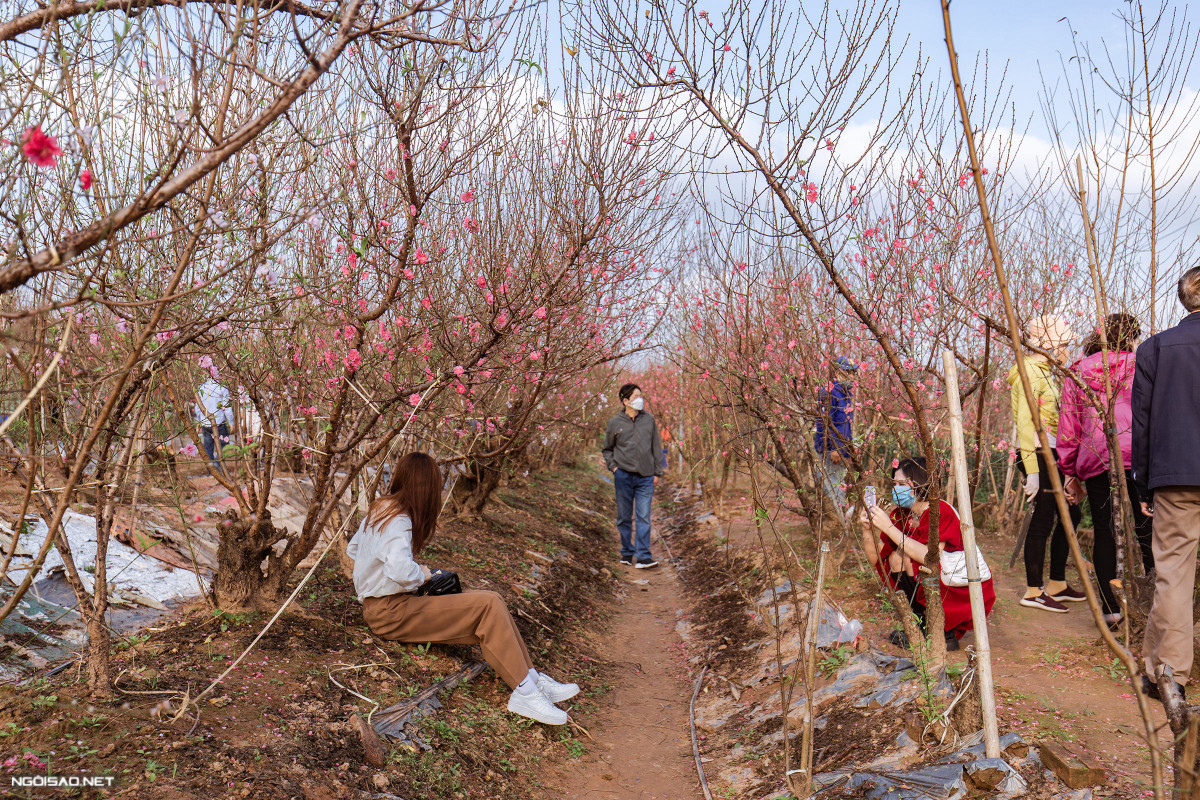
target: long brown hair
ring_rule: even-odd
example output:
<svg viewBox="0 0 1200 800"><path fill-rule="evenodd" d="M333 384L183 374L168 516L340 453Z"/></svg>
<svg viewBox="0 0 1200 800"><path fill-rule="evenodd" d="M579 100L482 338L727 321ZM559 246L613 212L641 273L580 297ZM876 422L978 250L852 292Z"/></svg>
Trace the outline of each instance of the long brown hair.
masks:
<svg viewBox="0 0 1200 800"><path fill-rule="evenodd" d="M387 488L387 494L378 498L372 503L367 515L367 523L377 530L381 530L393 519L401 514L408 515L412 524L412 547L414 555L418 553L435 531L442 500L441 495L443 482L438 463L435 458L425 453L416 452L401 456L396 462L391 480Z"/></svg>

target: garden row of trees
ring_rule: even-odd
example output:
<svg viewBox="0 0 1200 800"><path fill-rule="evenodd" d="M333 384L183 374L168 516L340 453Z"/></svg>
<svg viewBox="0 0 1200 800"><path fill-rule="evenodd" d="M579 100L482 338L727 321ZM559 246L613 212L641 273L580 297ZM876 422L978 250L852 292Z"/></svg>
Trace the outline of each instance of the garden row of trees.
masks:
<svg viewBox="0 0 1200 800"><path fill-rule="evenodd" d="M384 466L407 448L429 449L450 468L455 511L477 516L505 472L573 455L606 409L615 361L646 346L665 310L665 261L676 210L674 151L635 141L639 117L614 92L570 76L551 86L534 14L490 4L354 2L315 6L85 3L13 14L0 28L6 63L2 198L5 451L25 494L13 521L36 512L51 526L37 563L57 544L89 628L89 681L94 692L109 692L107 595L86 591L60 525L66 509L83 498L94 502L99 534L95 585L106 585L105 554L116 510L136 500L146 460L195 454L202 424L191 415L196 389L211 373L262 423L254 434L234 428L227 469L212 473L238 500L238 520L222 529L213 599L222 608L277 607L295 569L325 534L346 532L345 508L377 493ZM269 501L278 480L299 472L311 490L311 503L299 535L271 524ZM29 586L28 579L7 597L1 616L10 613Z"/></svg>
<svg viewBox="0 0 1200 800"><path fill-rule="evenodd" d="M732 460L771 463L793 488L796 507L825 532L812 474L811 430L838 354L862 363L856 403L859 443L852 475L866 475L904 450L938 461L945 449L940 351L951 349L963 370L977 493L1002 493L1012 440L1005 379L1013 354L980 200L986 200L1020 320L1055 311L1083 331L1109 310L1131 311L1150 332L1172 321L1168 288L1192 256L1190 233L1197 103L1187 85L1197 37L1185 18L1166 7L1128 10L1125 42L1098 53L1077 41L1045 88L1048 143L1029 133L1031 111L1015 108L994 66L980 60L962 82L976 147L967 148L952 81L933 58L906 45L893 3L871 0L808 7L737 0L718 15L689 0L563 4L559 15L482 0L330 0L309 5L85 1L6 7L0 20L0 220L5 454L25 493L13 519L42 514L63 554L89 628L89 683L100 694L109 688L105 592L87 593L60 530L64 512L86 492L100 521L97 585L105 585L104 552L117 506L129 503L144 459L200 440L190 409L195 387L213 371L262 422L254 442L234 432L238 468L215 475L238 498L238 521L223 538L213 600L225 608L277 606L298 563L378 490L384 464L406 448L428 448L452 468L454 511L478 515L503 476L593 447L618 366L636 366L695 476L713 488ZM311 484L312 502L299 535L273 526L267 506L279 478L298 472ZM6 616L29 586L27 578L0 610Z"/></svg>
<svg viewBox="0 0 1200 800"><path fill-rule="evenodd" d="M641 18L632 2L590 24L588 47L609 75L669 100L663 116L708 134L692 137L695 207L680 285L672 301L663 362L646 371L644 384L669 422L693 478L719 497L733 461L749 472L770 464L790 488L781 499L808 520L817 540L846 555L858 547L857 525L827 511L813 445L814 426L826 414L838 355L857 361L851 501L865 483L886 484L894 460L914 452L936 466L930 499L945 498L950 446L942 351L952 352L962 373L972 495L992 512L987 524L1016 524L1008 510L1015 445L1008 378L1016 351L1042 352L1024 337L1024 324L1054 312L1087 336L1109 312L1125 311L1138 317L1146 335L1173 324L1182 312L1174 302L1173 282L1194 262L1195 92L1187 88L1197 36L1184 15L1167 7L1130 7L1122 18L1125 41L1098 50L1073 40L1058 69L1046 77L1044 121L1052 141L1037 138L986 60L955 80L923 56L900 53L894 7L865 2L793 13L781 4L735 3L718 18L690 4L657 3ZM1100 631L1128 669L1144 715L1158 788L1162 792L1160 756L1130 646ZM1126 589L1137 613L1141 570L1130 535L1124 537ZM929 559L929 630L941 629L935 545ZM817 580L800 556L776 540L791 579ZM771 519L778 509L754 488L755 519ZM945 662L941 636L926 643L932 670ZM1091 401L1111 417L1113 400L1085 391ZM1064 364L1056 366L1060 381L1079 381Z"/></svg>

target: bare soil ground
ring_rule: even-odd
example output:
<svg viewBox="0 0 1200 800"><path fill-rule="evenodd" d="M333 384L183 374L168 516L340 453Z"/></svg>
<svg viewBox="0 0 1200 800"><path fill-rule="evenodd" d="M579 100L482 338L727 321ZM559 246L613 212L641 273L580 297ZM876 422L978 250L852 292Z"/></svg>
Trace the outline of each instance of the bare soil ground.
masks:
<svg viewBox="0 0 1200 800"><path fill-rule="evenodd" d="M117 776L117 788L103 796L142 798L342 798L387 793L403 798L553 798L540 777L544 764L579 757L586 748L571 728L545 728L504 711L509 690L491 671L443 696L444 709L422 720L420 732L429 749L395 747L382 770L364 764L364 747L347 723L353 714L368 715L373 706L333 681L386 707L430 685L480 656L476 648L418 647L379 641L365 626L350 582L330 557L298 597L299 607L284 614L216 691L177 721L154 708L165 699L205 688L260 631L268 615L218 613L199 602L122 641L114 656L121 695L115 702L92 702L76 668L20 686L0 687L0 781L12 774L87 772ZM482 521L447 523L425 552L430 563L457 570L467 586L495 589L505 596L540 668L585 687L572 713L587 713L604 696L613 666L586 636L606 627L618 581L600 570L612 551L609 490L593 471L566 470L530 478L502 489Z"/></svg>
<svg viewBox="0 0 1200 800"><path fill-rule="evenodd" d="M500 590L514 611L539 666L584 686L571 714L581 727L551 728L525 722L503 710L508 690L490 671L441 698L445 707L420 723L427 748L396 747L381 770L370 766L348 720L373 710L360 694L386 707L436 682L479 654L470 648L414 647L380 641L366 629L349 580L334 563L323 564L294 610L283 616L196 715L192 710L175 722L154 708L161 700L206 686L260 631L267 615L216 613L200 602L123 641L115 654L121 695L115 703L90 702L76 669L18 687L0 687L0 754L5 774L86 770L119 778L111 797L322 798L389 796L403 798L591 798L693 800L701 796L691 747L688 705L699 669L709 667L697 711L700 750L714 797L779 797L784 763L781 721L755 722L750 717L778 694L777 681L738 682L773 660L761 644L770 636L754 599L776 582L760 546L749 504L734 490L709 524L695 524L691 498L667 486L659 490L656 552L664 566L639 572L615 563L616 534L611 523L611 485L583 468L538 476L504 488L483 521L448 523L427 551L430 562L459 571L467 585ZM979 539L996 576L998 600L990 621L1002 730L1019 731L1030 743L1056 742L1090 757L1109 770L1100 797L1143 797L1150 768L1133 699L1082 604L1059 616L1018 606L1024 574L1007 568L1013 534L991 530L984 519ZM825 726L817 735L818 764L862 763L887 749L902 726L894 712L836 702L825 710ZM896 623L850 536L835 545L836 564L826 583L828 597L864 624L864 635L879 645ZM804 572L815 573L815 549L807 526L781 508L770 522L794 548ZM703 716L721 703L731 713L726 722L712 725ZM824 655L833 669L845 653ZM1049 791L1035 784L1030 797Z"/></svg>
<svg viewBox="0 0 1200 800"><path fill-rule="evenodd" d="M609 679L613 687L598 710L582 721L591 736L585 740L589 752L579 760L565 765L548 783L563 800L590 800L595 797L624 800L695 800L702 797L693 760L688 715L691 687L684 646L676 628L683 593L674 569L661 551L662 566L648 571L619 566L622 590L612 628L596 638L596 649L615 659Z"/></svg>
<svg viewBox="0 0 1200 800"><path fill-rule="evenodd" d="M1090 758L1108 771L1108 782L1094 791L1097 797L1140 798L1149 792L1150 765L1144 730L1126 674L1101 640L1086 604L1070 604L1068 614L1054 614L1019 606L1025 582L1021 560L1010 570L1007 565L1015 544L1015 531L997 530L989 519L978 520L980 545L994 573L997 601L989 620L1001 731L1018 731L1030 743L1052 742ZM887 634L898 625L893 614L882 603L875 574L861 559L857 528L833 546L838 566L826 581L827 595L851 617L864 621L863 635L883 648L902 653L886 643ZM754 524L745 497L730 497L720 510L721 520L714 519L696 532L715 544L744 553L760 550ZM808 524L781 508L773 518L775 528L791 541L811 576L815 576L815 548ZM846 727L857 732L878 731L885 725L892 737L899 728L889 719L870 719L861 710L856 724L844 719ZM1153 704L1161 747L1168 753L1172 741L1160 706ZM819 733L816 744L837 751L837 742ZM966 650L950 654L950 664L966 663ZM1068 581L1078 587L1080 578L1073 565L1068 567ZM861 757L870 758L872 748L859 746ZM971 645L975 638L968 634L962 644ZM1134 651L1140 653L1140 640L1135 636Z"/></svg>

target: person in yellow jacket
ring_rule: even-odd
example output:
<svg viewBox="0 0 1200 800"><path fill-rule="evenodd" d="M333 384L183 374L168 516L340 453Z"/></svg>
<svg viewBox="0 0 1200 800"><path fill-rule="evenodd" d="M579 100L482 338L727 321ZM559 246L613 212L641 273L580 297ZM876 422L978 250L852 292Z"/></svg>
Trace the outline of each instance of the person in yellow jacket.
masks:
<svg viewBox="0 0 1200 800"><path fill-rule="evenodd" d="M1024 547L1024 558L1027 588L1020 605L1058 613L1067 612L1066 602L1083 602L1087 596L1066 584L1066 574L1069 546L1047 473L1049 467L1040 451L1036 429L1016 365L1007 376L1011 391L1011 406L1020 452L1019 469L1025 477L1024 492L1033 505ZM1025 362L1031 386L1054 456L1054 468L1058 469L1057 452L1053 449L1056 442L1060 385L1045 354L1031 351L1026 356ZM1069 354L1068 345L1075 335L1058 315L1047 315L1033 319L1025 329L1028 343L1053 354L1058 364L1065 364ZM1043 585L1047 539L1050 543L1049 581ZM1071 518L1076 525L1080 518L1079 505L1071 504ZM1060 470L1060 476L1065 486L1066 480Z"/></svg>

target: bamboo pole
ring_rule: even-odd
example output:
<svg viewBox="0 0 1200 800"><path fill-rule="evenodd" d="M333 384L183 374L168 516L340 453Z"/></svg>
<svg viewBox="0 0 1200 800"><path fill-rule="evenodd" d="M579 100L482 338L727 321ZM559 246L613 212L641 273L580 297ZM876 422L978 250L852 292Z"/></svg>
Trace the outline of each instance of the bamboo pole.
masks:
<svg viewBox="0 0 1200 800"><path fill-rule="evenodd" d="M1200 717L1193 715L1188 718L1187 726L1181 741L1177 742L1175 749L1175 786L1180 798L1195 798L1198 785L1196 778L1196 763L1198 744L1198 737L1200 737Z"/></svg>
<svg viewBox="0 0 1200 800"><path fill-rule="evenodd" d="M810 689L814 681L816 669L816 639L823 608L823 595L826 564L830 548L829 541L822 541L819 559L817 582L804 640L805 654L805 667L808 685ZM807 698L803 722L801 761L800 767L805 793L811 793L813 777L812 749L814 733L814 718L811 693ZM785 737L785 749L790 747Z"/></svg>
<svg viewBox="0 0 1200 800"><path fill-rule="evenodd" d="M985 342L982 372L980 379L976 422L974 434L976 457L971 481L972 499L977 495L982 479L982 466L984 457L983 436L983 430L984 414L987 391L991 374L991 360L990 349L991 329L984 324L983 328L985 335ZM991 468L989 459L988 469L990 474Z"/></svg>
<svg viewBox="0 0 1200 800"><path fill-rule="evenodd" d="M943 350L947 403L950 414L950 429L954 470L956 478L958 508L964 545L970 602L976 641L977 669L980 685L984 738L987 758L1000 758L1000 752L995 697L985 605L978 565L970 486L967 480L967 465L963 429L963 418L956 365L953 354L948 350Z"/></svg>

